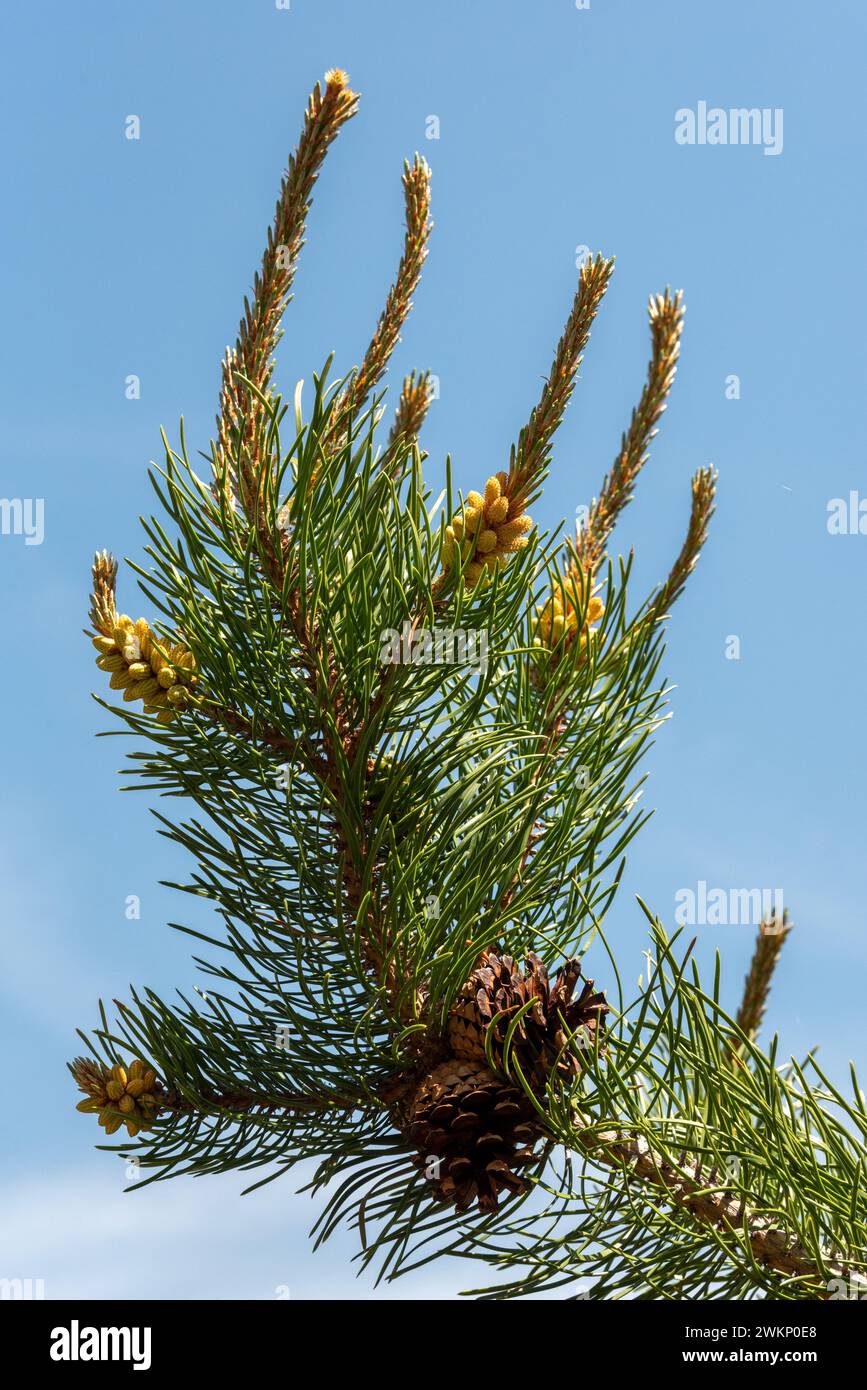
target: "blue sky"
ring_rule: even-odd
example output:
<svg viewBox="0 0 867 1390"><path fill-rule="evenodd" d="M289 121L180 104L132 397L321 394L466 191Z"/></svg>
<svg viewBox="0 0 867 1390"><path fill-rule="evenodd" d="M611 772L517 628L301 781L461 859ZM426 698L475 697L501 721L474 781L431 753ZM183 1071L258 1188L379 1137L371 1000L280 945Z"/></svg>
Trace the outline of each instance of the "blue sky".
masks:
<svg viewBox="0 0 867 1390"><path fill-rule="evenodd" d="M688 325L673 401L617 545L636 548L635 595L664 576L686 528L689 475L707 462L719 468L719 505L706 555L674 614L664 669L678 688L648 764L654 819L634 845L623 890L607 923L626 980L640 974L645 936L635 892L671 923L679 888L781 887L797 926L779 970L770 1016L788 1053L812 1046L840 1078L851 1056L866 1067L862 985L867 964L863 878L867 769L864 625L866 535L828 535L828 501L866 488L864 423L866 19L858 0L771 0L702 7L686 0L596 0L583 12L570 0L452 0L436 5L263 0L71 6L46 0L4 17L2 120L5 192L2 496L45 499L43 544L0 535L5 654L0 1039L6 1064L0 1205L0 1276L45 1278L48 1296L269 1297L286 1284L299 1296L382 1297L349 1272L347 1240L313 1256L304 1236L312 1208L285 1183L240 1200L240 1177L172 1184L124 1197L121 1163L93 1150L93 1125L77 1114L64 1063L101 996L123 995L131 979L166 992L195 983L187 942L164 925L183 910L158 880L184 874L183 856L157 835L145 797L119 794L122 740L94 738L107 719L89 697L97 675L82 630L93 549L142 559L138 514L152 509L146 467L183 412L193 447L208 447L223 352L234 332L309 88L328 66L344 65L363 96L361 113L339 138L319 185L278 369L286 390L335 350L340 371L361 355L400 253L402 160L419 148L432 164L435 229L426 275L390 377L427 365L441 380L424 439L434 486L448 450L465 489L498 468L535 398L574 291L576 246L617 254L617 272L596 326L537 520L553 526L594 495L638 395L647 359L646 297L668 284L685 289ZM699 105L783 109L783 149L677 144L674 113ZM754 936L748 927L699 927L699 959L721 949L728 997L734 1008ZM467 1283L447 1265L392 1291L403 1296L449 1296ZM122 581L121 606L141 611L131 575ZM125 920L127 895L141 897L141 920ZM141 140L123 138L128 115L141 118ZM140 400L125 398L127 375L141 378ZM740 377L740 400L725 398L729 375ZM725 659L729 636L740 637L740 660ZM440 139L427 140L428 116L439 116Z"/></svg>

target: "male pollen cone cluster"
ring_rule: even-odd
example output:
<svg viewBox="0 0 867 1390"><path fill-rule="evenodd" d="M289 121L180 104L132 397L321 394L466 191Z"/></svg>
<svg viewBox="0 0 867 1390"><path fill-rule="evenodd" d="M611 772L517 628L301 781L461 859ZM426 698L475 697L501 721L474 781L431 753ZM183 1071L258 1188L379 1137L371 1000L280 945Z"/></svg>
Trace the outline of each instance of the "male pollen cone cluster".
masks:
<svg viewBox="0 0 867 1390"><path fill-rule="evenodd" d="M190 688L196 681L194 655L181 645L162 646L143 617L134 622L126 615L119 615L111 635L98 635L92 641L98 652L97 665L103 670L111 673L110 687L124 690L124 701L143 700L145 713L156 713L158 723L169 723L190 703Z"/></svg>
<svg viewBox="0 0 867 1390"><path fill-rule="evenodd" d="M75 1107L82 1112L99 1114L98 1123L105 1129L106 1135L112 1135L125 1123L129 1137L135 1137L139 1130L148 1130L162 1105L162 1092L153 1069L140 1060L135 1060L126 1068L118 1064L109 1068L90 1059L78 1057L72 1064L71 1070L80 1090L85 1092L86 1098Z"/></svg>
<svg viewBox="0 0 867 1390"><path fill-rule="evenodd" d="M183 644L162 645L144 617L134 621L126 615L119 615L114 608L114 586L117 568L116 562L104 552L95 557L93 568L94 583L90 615L98 634L91 639L99 654L95 662L99 668L111 674L110 685L112 689L123 689L125 701L143 700L145 713L155 713L159 723L170 724L191 701L191 689L197 681L194 655Z"/></svg>
<svg viewBox="0 0 867 1390"><path fill-rule="evenodd" d="M516 1070L535 1093L542 1096L549 1081L557 1077L567 1080L581 1072L581 1052L596 1050L608 1009L604 994L595 992L593 982L585 979L579 993L575 989L582 978L579 961L566 961L551 984L541 959L529 952L522 973L511 956L486 951L456 1000L449 1017L447 1037L453 1055L426 1075L410 1102L403 1131L418 1151L414 1161L431 1183L440 1202L452 1202L459 1213L476 1203L483 1213L496 1212L501 1194L516 1195L527 1192L529 1184L520 1171L539 1160L535 1148L544 1137L533 1102L522 1085L505 1079ZM513 1028L507 1051L506 1037Z"/></svg>
<svg viewBox="0 0 867 1390"><path fill-rule="evenodd" d="M446 528L441 556L444 569L450 571L456 551L463 566L468 559L463 573L465 587L470 588L489 581L491 573L499 560L526 547L533 524L521 499L511 499L508 494L509 474L501 471L487 480L484 496L474 491L469 491L464 505Z"/></svg>
<svg viewBox="0 0 867 1390"><path fill-rule="evenodd" d="M592 583L589 576L576 561L568 569L561 583L556 584L547 602L539 608L533 640L534 647L551 651L564 641L566 651L573 650L576 637L582 653L590 639L594 626L604 614L604 605L596 593L588 591Z"/></svg>

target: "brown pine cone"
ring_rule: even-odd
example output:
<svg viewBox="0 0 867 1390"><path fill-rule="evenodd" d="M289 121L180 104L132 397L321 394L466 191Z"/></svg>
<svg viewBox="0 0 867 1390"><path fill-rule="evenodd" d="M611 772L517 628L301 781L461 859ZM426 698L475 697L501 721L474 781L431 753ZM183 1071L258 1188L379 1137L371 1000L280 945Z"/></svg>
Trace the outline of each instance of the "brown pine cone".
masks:
<svg viewBox="0 0 867 1390"><path fill-rule="evenodd" d="M503 1082L485 1066L453 1058L435 1067L422 1081L410 1106L404 1133L418 1151L415 1161L435 1188L437 1199L454 1203L457 1212L467 1210L475 1201L482 1212L497 1211L500 1193L516 1194L526 1192L529 1183L516 1171L537 1159L533 1149L542 1135L533 1121L535 1112L523 1090Z"/></svg>
<svg viewBox="0 0 867 1390"><path fill-rule="evenodd" d="M552 987L542 961L532 952L525 958L526 974L522 973L511 956L485 951L450 1012L447 1037L455 1056L479 1062L486 1059L485 1042L487 1033L491 1031L492 1057L505 1068L504 1043L515 1014L528 1003L532 1005L521 1017L510 1043L510 1051L528 1082L543 1090L554 1070L564 1077L579 1074L581 1050L594 1048L608 1010L604 994L594 992L594 982L585 979L580 993L575 997L576 986L582 978L579 961L568 960L558 972Z"/></svg>

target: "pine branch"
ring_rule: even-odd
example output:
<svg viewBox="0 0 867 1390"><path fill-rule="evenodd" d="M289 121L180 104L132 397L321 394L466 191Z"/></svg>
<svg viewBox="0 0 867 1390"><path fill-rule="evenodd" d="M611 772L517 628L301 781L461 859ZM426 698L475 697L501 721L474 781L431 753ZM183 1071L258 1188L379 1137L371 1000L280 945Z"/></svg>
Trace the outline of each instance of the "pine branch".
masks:
<svg viewBox="0 0 867 1390"><path fill-rule="evenodd" d="M591 575L600 563L608 537L620 513L632 497L638 474L647 459L647 451L654 436L676 373L683 323L684 309L680 290L673 297L667 288L664 294L652 297L649 305L652 351L647 377L638 405L633 412L629 428L622 437L621 449L609 475L605 479L598 499L594 500L586 524L579 530L576 542L577 560Z"/></svg>
<svg viewBox="0 0 867 1390"><path fill-rule="evenodd" d="M324 94L317 83L309 99L302 134L283 179L260 270L254 278L252 300L246 300L235 348L227 352L223 365L215 460L215 485L230 508L235 491L249 520L253 522L260 506L269 460L262 457L263 413L259 397L268 397L273 369L273 353L279 340L281 318L290 297L315 183L329 147L343 125L355 114L359 97L349 88L346 74L337 68L326 74Z"/></svg>
<svg viewBox="0 0 867 1390"><path fill-rule="evenodd" d="M579 276L579 285L570 314L557 348L550 372L539 400L512 453L506 491L515 504L525 502L547 464L552 437L561 422L573 390L592 324L613 272L614 262L598 256L582 264Z"/></svg>
<svg viewBox="0 0 867 1390"><path fill-rule="evenodd" d="M417 442L431 402L431 385L430 372L418 373L413 372L405 378L381 463L382 470L396 479L399 472L400 460Z"/></svg>
<svg viewBox="0 0 867 1390"><path fill-rule="evenodd" d="M295 758L324 776L326 772L325 763L306 747L303 740L284 736L273 726L263 721L254 726L253 722L237 711L204 699L199 706L204 714L227 729L231 733L241 736L275 755L286 759Z"/></svg>
<svg viewBox="0 0 867 1390"><path fill-rule="evenodd" d="M271 753L286 758L294 756L308 759L308 765L322 771L324 764L305 748L300 740L287 737L266 721L258 721L257 725L237 711L207 698L198 700L198 710L231 732L265 748ZM97 637L95 643L100 651L115 651L114 633L120 620L116 606L117 560L104 550L95 555L92 567L92 590L89 616ZM118 671L135 670L133 658L141 659L141 640L127 659L120 656L109 657L107 669ZM132 677L123 682L119 681L120 688L133 686ZM142 624L145 631L149 625L140 619L136 631Z"/></svg>
<svg viewBox="0 0 867 1390"><path fill-rule="evenodd" d="M760 925L754 952L744 984L742 1000L736 1020L740 1033L751 1040L758 1034L765 1012L773 975L784 943L793 925L788 918L788 914L785 910L779 922L773 915ZM738 1047L733 1037L728 1044L733 1057Z"/></svg>
<svg viewBox="0 0 867 1390"><path fill-rule="evenodd" d="M593 1158L623 1170L626 1177L663 1191L667 1200L686 1212L698 1225L712 1229L723 1243L732 1240L740 1250L747 1244L756 1264L779 1274L801 1278L827 1297L828 1280L835 1278L850 1280L867 1294L867 1276L853 1263L842 1262L830 1249L824 1251L820 1260L803 1244L799 1237L781 1228L769 1218L750 1211L741 1200L724 1191L716 1190L724 1175L715 1170L703 1174L701 1164L688 1162L675 1166L656 1153L643 1137L632 1137L612 1130L602 1132L577 1116L575 1143Z"/></svg>
<svg viewBox="0 0 867 1390"><path fill-rule="evenodd" d="M648 607L654 618L661 618L668 612L685 587L686 583L696 564L707 537L708 527L715 510L716 474L712 467L697 470L691 482L691 510L687 534L683 545L667 579L650 601Z"/></svg>
<svg viewBox="0 0 867 1390"><path fill-rule="evenodd" d="M565 726L565 716L561 710L549 715L543 725L543 750L542 757L534 768L529 780L529 786L535 789L543 777L549 760L556 755ZM533 853L541 838L541 815L536 813L526 839L517 869L500 900L500 910L506 912L514 901Z"/></svg>
<svg viewBox="0 0 867 1390"><path fill-rule="evenodd" d="M412 298L418 286L423 265L428 253L428 243L432 226L430 218L431 180L430 168L421 156L416 155L412 164L405 162L402 180L404 189L406 226L404 248L395 280L388 293L385 306L359 368L334 402L331 419L332 429L336 432L345 427L346 417L361 411L386 369L412 305ZM411 394L405 406L403 397L399 412L417 415L419 408L418 389L409 386ZM404 383L405 396L411 379Z"/></svg>
<svg viewBox="0 0 867 1390"><path fill-rule="evenodd" d="M526 1264L529 1272L485 1293L494 1297L544 1292L587 1274L595 1280L591 1297L643 1296L677 1298L758 1296L825 1299L841 1287L867 1290L867 1222L862 1201L852 1196L860 1186L867 1113L853 1072L854 1103L848 1102L812 1061L818 1085L808 1084L802 1068L776 1066L776 1040L767 1054L758 1049L702 987L694 963L691 982L684 975L692 946L679 964L659 923L650 917L655 960L649 960L650 976L637 1001L624 1007L618 1029L603 1036L604 1051L584 1053L585 1083L549 1096L551 1133L582 1157L583 1172L567 1171L545 1184L552 1198L546 1208L523 1219L518 1214L492 1236L476 1233L476 1251L458 1241L451 1253L474 1256L503 1268ZM741 1064L731 1071L729 1039L737 1035ZM573 1212L580 1220L568 1229Z"/></svg>
<svg viewBox="0 0 867 1390"><path fill-rule="evenodd" d="M357 103L339 72L312 96L302 137L283 183L260 275L224 373L213 492L192 471L184 441L151 476L163 516L146 519L148 568L136 572L160 627L116 613L116 563L104 552L95 559L90 612L98 665L125 703L114 711L145 747L130 758L137 784L188 808L176 819L155 811L161 831L193 859L189 880L172 886L211 905L215 925L205 931L174 924L218 954L195 960L209 982L194 1001L133 989L111 1024L101 1005L90 1060L72 1068L107 1135L126 1127L148 1180L269 1165L273 1176L314 1159L313 1189L329 1188L318 1239L347 1219L388 1278L443 1251L530 1267L517 1292L543 1291L591 1266L603 1291L630 1270L652 1297L672 1288L818 1297L830 1272L862 1273L867 1227L859 1196L867 1118L859 1089L848 1103L820 1072L817 1086L754 1045L776 947L759 945L737 1022L676 965L658 922L652 925L660 960L639 999L615 1009L582 971L579 954L601 936L632 837L645 824L638 767L664 709L662 622L695 566L714 506L713 470L695 474L687 539L666 581L630 618L628 557L597 576L609 531L632 492L674 376L683 313L679 295L652 300L653 353L647 384L587 528L564 550L535 528L526 508L538 493L613 262L588 262L540 399L503 470L463 497L447 469L447 522L437 524L416 440L430 399L428 374L407 377L384 451L379 452L380 382L417 285L429 234L429 173L420 158L404 172L408 224L399 270L360 370L335 383L318 373L306 419L299 390L291 413L272 385L272 361L315 180L328 146ZM441 633L462 634L463 654L435 655ZM578 1209L579 1225L563 1235L560 1221Z"/></svg>

